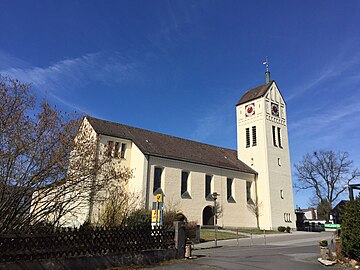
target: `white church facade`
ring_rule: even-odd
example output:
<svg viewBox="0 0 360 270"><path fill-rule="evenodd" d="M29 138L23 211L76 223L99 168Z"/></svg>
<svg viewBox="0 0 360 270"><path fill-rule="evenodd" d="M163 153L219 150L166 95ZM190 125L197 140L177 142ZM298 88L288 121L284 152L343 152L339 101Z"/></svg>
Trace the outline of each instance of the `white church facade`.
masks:
<svg viewBox="0 0 360 270"><path fill-rule="evenodd" d="M213 225L212 211L214 203L211 195L214 191L220 194L217 201L221 205L222 213L218 220L218 225L226 227L257 227L257 219L253 210L255 205L259 207L258 221L261 228L266 229L275 229L279 226L288 226L295 229L295 220L288 139L286 111L286 104L275 82L272 81L246 92L236 105L237 131L237 150L227 149L120 124L86 116L83 121L83 125L92 129L98 140L100 149L109 148L121 166L129 167L133 172L133 178L128 181L128 190L140 193L146 208L150 209L157 193L164 193L165 208L172 207L183 212L189 221L195 221L201 225ZM86 213L86 216L96 216L96 213ZM97 211L90 207L85 211Z"/></svg>

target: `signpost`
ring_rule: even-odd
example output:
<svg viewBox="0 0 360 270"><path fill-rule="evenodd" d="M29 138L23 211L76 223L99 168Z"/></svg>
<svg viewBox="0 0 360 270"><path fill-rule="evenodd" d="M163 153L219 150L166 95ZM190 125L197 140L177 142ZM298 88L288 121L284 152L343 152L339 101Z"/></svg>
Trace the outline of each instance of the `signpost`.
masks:
<svg viewBox="0 0 360 270"><path fill-rule="evenodd" d="M155 197L156 202L153 202L152 207L152 214L151 223L152 227L157 226L163 226L163 211L164 207L163 198L163 194L156 194Z"/></svg>
<svg viewBox="0 0 360 270"><path fill-rule="evenodd" d="M215 247L217 247L217 205L216 201L218 197L219 196L221 195L216 192L215 192L211 194L214 201L214 211L213 209L214 215L214 239Z"/></svg>

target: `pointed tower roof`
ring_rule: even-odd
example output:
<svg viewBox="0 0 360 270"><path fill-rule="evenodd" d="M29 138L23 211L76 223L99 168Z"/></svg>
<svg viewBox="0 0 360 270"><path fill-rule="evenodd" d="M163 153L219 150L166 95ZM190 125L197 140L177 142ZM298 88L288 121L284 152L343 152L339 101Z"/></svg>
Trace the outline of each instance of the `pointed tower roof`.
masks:
<svg viewBox="0 0 360 270"><path fill-rule="evenodd" d="M270 87L275 81L273 80L268 83L264 84L252 89L245 92L245 93L237 103L236 106L237 106L250 101L253 100L258 99L256 98L262 97L266 94Z"/></svg>

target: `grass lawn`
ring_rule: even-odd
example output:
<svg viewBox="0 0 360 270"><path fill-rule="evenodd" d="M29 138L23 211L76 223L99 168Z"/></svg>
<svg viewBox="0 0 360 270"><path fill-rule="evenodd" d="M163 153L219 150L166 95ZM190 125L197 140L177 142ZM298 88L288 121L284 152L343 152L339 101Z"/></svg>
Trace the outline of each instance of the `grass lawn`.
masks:
<svg viewBox="0 0 360 270"><path fill-rule="evenodd" d="M236 233L237 229L239 233L248 233L252 232L252 234L263 234L264 232L265 231L256 229L242 228L228 228L228 230L235 231ZM268 234L283 234L284 232L275 231L271 230L266 230L265 233Z"/></svg>
<svg viewBox="0 0 360 270"><path fill-rule="evenodd" d="M200 236L201 240L206 241L210 241L214 240L214 229L202 228L200 232ZM232 233L225 232L221 232L217 231L217 240L232 239L236 239L237 237L237 235ZM243 235L239 235L239 238L244 238L244 236Z"/></svg>

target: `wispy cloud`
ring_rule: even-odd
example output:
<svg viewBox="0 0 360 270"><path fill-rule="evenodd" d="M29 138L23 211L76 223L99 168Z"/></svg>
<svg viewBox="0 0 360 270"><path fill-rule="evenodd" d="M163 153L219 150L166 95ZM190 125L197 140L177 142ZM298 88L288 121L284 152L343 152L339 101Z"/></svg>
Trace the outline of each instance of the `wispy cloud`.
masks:
<svg viewBox="0 0 360 270"><path fill-rule="evenodd" d="M287 97L288 102L297 97L311 90L322 91L327 90L322 85L330 82L333 80L341 80L344 84L348 80L360 82L360 76L356 75L354 77L353 72L359 69L360 65L360 53L355 53L354 55L354 50L350 50L346 45L339 53L338 55L331 59L329 59L328 63L324 63L323 69L313 76L312 80L306 82L293 91L293 94Z"/></svg>
<svg viewBox="0 0 360 270"><path fill-rule="evenodd" d="M320 109L316 112L312 112L309 117L304 117L300 120L291 122L289 125L289 130L294 139L305 138L309 138L311 135L311 140L314 145L325 145L335 141L339 140L339 137L345 137L351 129L357 128L359 127L355 124L360 113L360 101L357 99L350 99L339 103L335 106L318 108Z"/></svg>
<svg viewBox="0 0 360 270"><path fill-rule="evenodd" d="M195 123L195 127L189 139L229 148L234 148L236 144L236 140L235 136L236 132L234 123L235 119L233 117L229 117L230 115L234 116L233 107L229 103L220 101L208 110L210 111L205 113L197 119Z"/></svg>
<svg viewBox="0 0 360 270"><path fill-rule="evenodd" d="M30 64L23 60L11 55L6 52L0 50L0 71L12 68L22 68L29 67L30 65Z"/></svg>
<svg viewBox="0 0 360 270"><path fill-rule="evenodd" d="M212 112L208 114L197 120L197 125L191 137L195 140L198 141L203 141L213 134L222 130L225 120L223 115L215 112Z"/></svg>
<svg viewBox="0 0 360 270"><path fill-rule="evenodd" d="M56 100L69 107L82 111L85 111L75 104L62 98L62 93L70 93L78 89L94 82L101 83L105 85L112 85L117 84L128 78L136 66L135 62L128 59L117 52L100 52L87 54L76 58L62 60L45 67L30 66L24 62L4 53L0 54L0 59L5 59L7 64L5 68L0 69L0 74L6 74L22 81L32 83L35 89L46 95L53 96Z"/></svg>

